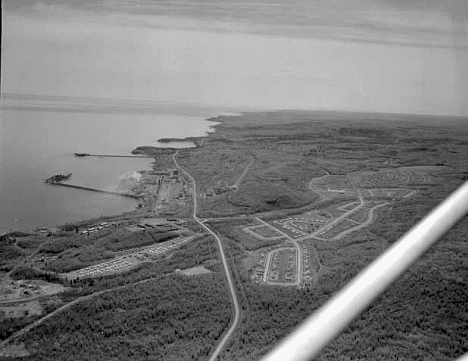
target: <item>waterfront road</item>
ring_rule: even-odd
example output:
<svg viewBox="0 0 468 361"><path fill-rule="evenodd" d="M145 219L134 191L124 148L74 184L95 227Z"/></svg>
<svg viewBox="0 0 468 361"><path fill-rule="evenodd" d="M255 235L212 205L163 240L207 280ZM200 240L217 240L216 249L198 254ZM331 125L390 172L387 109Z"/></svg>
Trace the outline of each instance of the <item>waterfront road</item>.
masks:
<svg viewBox="0 0 468 361"><path fill-rule="evenodd" d="M198 218L196 214L197 212L197 206L196 183L194 177L179 165L176 159L177 152L173 154L173 159L175 164L191 181L193 185L193 218L198 224L215 238L218 243L219 248L229 287L234 308L234 319L229 329L225 334L210 357L209 361L214 361L218 356L233 333L238 324L240 317L240 310L238 301L234 286L227 262L222 243L219 237Z"/></svg>

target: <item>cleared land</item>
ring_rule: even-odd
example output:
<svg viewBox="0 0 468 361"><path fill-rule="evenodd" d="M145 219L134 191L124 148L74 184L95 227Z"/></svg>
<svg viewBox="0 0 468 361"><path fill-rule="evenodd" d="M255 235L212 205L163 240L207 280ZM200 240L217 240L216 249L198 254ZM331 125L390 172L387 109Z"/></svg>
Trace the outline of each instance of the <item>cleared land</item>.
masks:
<svg viewBox="0 0 468 361"><path fill-rule="evenodd" d="M197 266L188 269L177 271L175 272L188 276L193 276L200 275L204 274L211 273L211 271L207 269L203 266Z"/></svg>
<svg viewBox="0 0 468 361"><path fill-rule="evenodd" d="M63 285L51 283L40 280L11 280L4 286L2 295L0 295L0 305L27 301L32 298L37 298L57 294L66 290L66 289Z"/></svg>

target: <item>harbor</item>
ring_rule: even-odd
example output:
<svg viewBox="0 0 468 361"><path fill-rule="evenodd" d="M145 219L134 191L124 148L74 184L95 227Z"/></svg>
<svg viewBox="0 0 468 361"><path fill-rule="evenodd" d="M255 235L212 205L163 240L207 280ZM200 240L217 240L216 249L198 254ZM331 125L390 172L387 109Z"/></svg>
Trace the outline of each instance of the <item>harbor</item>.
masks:
<svg viewBox="0 0 468 361"><path fill-rule="evenodd" d="M87 187L65 183L61 183L71 178L72 174L70 173L66 175L58 174L46 179L46 183L53 185L58 185L66 187L107 194L111 194L136 199L142 198L142 196L138 196L133 194L117 192L115 191L109 191L95 188ZM83 153L73 153L78 157L100 157L123 158L153 158L148 156L136 156L114 155L106 155Z"/></svg>
<svg viewBox="0 0 468 361"><path fill-rule="evenodd" d="M133 211L139 202L131 197L110 195L88 191L74 191L70 188L49 187L50 183L44 183L47 178L57 174L73 174L70 179L62 182L92 188L114 191L124 176L129 172L153 169L154 157L131 153L138 146L154 145L159 138L181 138L202 136L211 131L212 122L204 120L214 112L210 108L202 111L182 106L164 105L172 114L160 113L157 107L151 115L130 111L127 116L116 116L109 119L99 110L107 105L103 99L69 98L34 96L26 98L16 96L8 100L13 109L3 111L2 132L16 136L3 139L3 150L0 165L2 172L1 190L3 205L0 210L0 231L14 229L27 229L39 226L52 226L85 219ZM86 109L93 106L96 112L82 112L73 109ZM37 111L39 107L53 111ZM75 153L84 153L84 157L76 156ZM176 121L181 127L174 127ZM127 119L131 114L132 122Z"/></svg>

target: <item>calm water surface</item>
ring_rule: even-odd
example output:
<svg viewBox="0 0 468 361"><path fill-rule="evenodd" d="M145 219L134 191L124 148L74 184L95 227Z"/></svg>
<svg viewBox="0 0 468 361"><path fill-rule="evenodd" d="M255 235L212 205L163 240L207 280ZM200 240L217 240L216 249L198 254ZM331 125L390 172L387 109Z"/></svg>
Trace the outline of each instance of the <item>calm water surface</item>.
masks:
<svg viewBox="0 0 468 361"><path fill-rule="evenodd" d="M115 111L108 112L109 104L92 104L88 106L75 100L64 103L63 99L55 102L34 99L40 106L31 106L31 101L8 100L0 110L1 121L0 186L1 205L0 210L0 232L12 229L30 229L40 226L52 226L102 215L111 215L135 209L136 201L122 197L47 185L43 181L52 175L60 173L74 173L69 183L113 191L125 175L134 171L150 169L154 160L146 159L75 157L74 152L127 155L139 145L169 146L156 141L161 138L174 137L201 136L207 134L214 123L204 120L216 114L216 110L179 108L172 106L144 110L114 107ZM178 146L188 146L185 142Z"/></svg>

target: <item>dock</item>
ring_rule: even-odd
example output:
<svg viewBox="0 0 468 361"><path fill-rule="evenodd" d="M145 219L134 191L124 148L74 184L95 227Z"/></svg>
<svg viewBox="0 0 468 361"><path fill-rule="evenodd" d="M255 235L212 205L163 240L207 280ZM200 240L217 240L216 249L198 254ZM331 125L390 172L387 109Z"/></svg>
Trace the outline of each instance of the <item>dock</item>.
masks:
<svg viewBox="0 0 468 361"><path fill-rule="evenodd" d="M143 197L141 196L116 192L103 190L92 188L75 185L64 183L50 183L50 185L62 186L67 187L84 190L102 193L117 195L130 198L137 199L139 199Z"/></svg>
<svg viewBox="0 0 468 361"><path fill-rule="evenodd" d="M149 158L154 159L154 158L150 156L138 155L131 156L129 155L110 155L98 154L78 153L73 153L78 157L104 157L123 158Z"/></svg>

